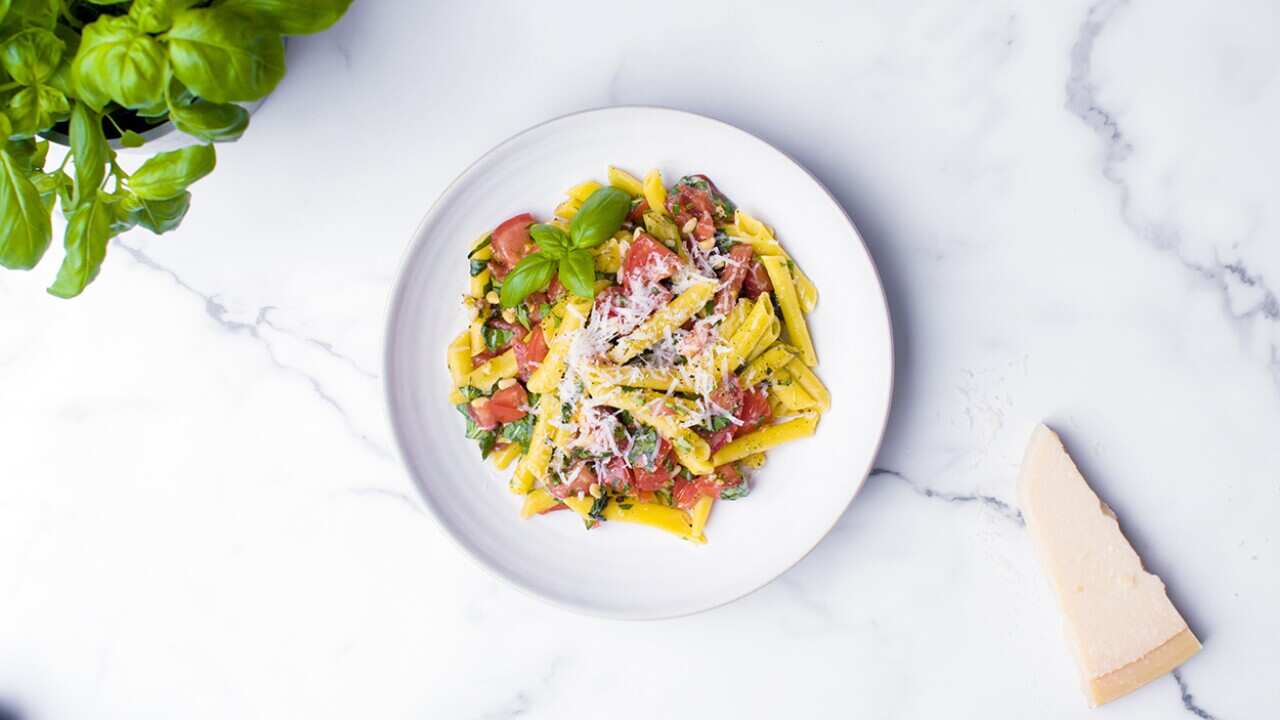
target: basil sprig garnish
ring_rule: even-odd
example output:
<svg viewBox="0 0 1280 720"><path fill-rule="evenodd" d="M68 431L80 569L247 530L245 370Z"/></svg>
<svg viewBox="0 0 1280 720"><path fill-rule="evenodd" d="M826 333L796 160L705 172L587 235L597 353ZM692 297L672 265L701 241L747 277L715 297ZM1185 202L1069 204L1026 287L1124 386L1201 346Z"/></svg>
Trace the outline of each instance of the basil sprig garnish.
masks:
<svg viewBox="0 0 1280 720"><path fill-rule="evenodd" d="M502 307L514 307L530 295L546 288L557 273L561 282L570 292L581 297L594 297L594 259L590 250L604 243L620 229L631 207L630 195L617 188L603 187L591 194L571 221L568 234L553 225L537 224L530 227L530 233L539 250L524 257L504 280L500 296Z"/></svg>

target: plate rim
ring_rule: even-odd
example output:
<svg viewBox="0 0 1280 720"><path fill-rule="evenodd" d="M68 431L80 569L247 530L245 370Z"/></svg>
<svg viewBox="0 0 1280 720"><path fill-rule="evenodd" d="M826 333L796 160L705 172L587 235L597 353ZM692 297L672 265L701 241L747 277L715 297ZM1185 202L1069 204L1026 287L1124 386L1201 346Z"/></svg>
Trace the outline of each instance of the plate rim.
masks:
<svg viewBox="0 0 1280 720"><path fill-rule="evenodd" d="M633 621L650 621L686 617L721 608L747 597L770 585L792 570L818 547L847 513L873 471L886 435L896 387L896 346L892 316L883 280L874 256L853 219L827 186L802 163L764 138L726 121L696 112L667 106L643 104L622 104L591 107L555 116L529 126L499 141L468 164L442 189L413 230L410 239L400 257L395 279L387 300L382 345L382 382L384 409L394 440L401 470L409 475L419 499L438 527L474 563L494 577L547 605L588 617ZM488 158L519 139L544 127L574 117L620 110L654 111L695 118L747 135L786 160L808 176L844 218L867 258L878 292L887 346L887 393L880 414L879 427L867 465L857 476L857 484L842 510L804 552L767 580L749 589L711 604L657 614L616 612L547 595L516 580L471 547L453 527L427 493L408 458L408 442L392 408L398 405L393 390L392 331L397 322L409 274L409 262L425 241L423 231L440 209L441 203L463 179Z"/></svg>

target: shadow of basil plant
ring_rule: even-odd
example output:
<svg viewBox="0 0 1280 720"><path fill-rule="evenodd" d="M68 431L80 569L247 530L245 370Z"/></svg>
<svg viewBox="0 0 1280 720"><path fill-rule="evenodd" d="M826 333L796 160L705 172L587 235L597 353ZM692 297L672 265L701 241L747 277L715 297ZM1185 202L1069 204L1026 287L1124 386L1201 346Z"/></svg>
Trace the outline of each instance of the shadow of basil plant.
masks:
<svg viewBox="0 0 1280 720"><path fill-rule="evenodd" d="M285 74L284 35L309 34L327 29L345 13L352 0L0 0L0 137L5 138L0 154L0 266L21 271L35 268L51 244L51 214L58 203L67 221L64 259L49 292L64 299L79 295L98 274L110 238L138 225L158 234L177 228L191 204L189 186L215 169L214 143L238 140L249 124L249 113L236 103L258 101L272 91ZM109 138L128 148L144 145L143 132L167 122L198 141L195 145L151 156L134 173L126 173L117 163ZM36 137L56 127L69 138L70 150L60 167L45 170L48 142Z"/></svg>

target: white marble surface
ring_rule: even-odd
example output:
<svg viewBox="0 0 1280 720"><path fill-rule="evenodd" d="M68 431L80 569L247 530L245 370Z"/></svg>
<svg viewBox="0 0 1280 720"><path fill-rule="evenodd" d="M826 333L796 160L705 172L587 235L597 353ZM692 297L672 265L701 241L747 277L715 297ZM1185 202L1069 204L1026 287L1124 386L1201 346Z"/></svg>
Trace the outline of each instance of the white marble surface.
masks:
<svg viewBox="0 0 1280 720"><path fill-rule="evenodd" d="M101 279L74 303L43 295L57 258L30 275L0 274L0 703L24 720L127 718L997 717L1268 718L1280 711L1280 213L1280 12L1274 2L989 2L762 4L743 14L727 2L574 5L361 0L334 31L289 45L290 76L258 113L244 142L220 148L218 172L200 184L186 226L170 237L131 233L112 246ZM899 355L897 402L876 472L828 540L781 580L729 607L677 621L627 624L572 616L509 589L471 563L426 516L394 456L379 392L380 337L387 294L412 228L447 182L481 152L529 124L576 109L622 103L661 104L709 114L747 128L791 153L828 184L858 222L881 268L894 313ZM1206 645L1179 673L1098 711L1085 710L1050 597L1011 502L1016 465L1033 422L1053 422Z"/></svg>

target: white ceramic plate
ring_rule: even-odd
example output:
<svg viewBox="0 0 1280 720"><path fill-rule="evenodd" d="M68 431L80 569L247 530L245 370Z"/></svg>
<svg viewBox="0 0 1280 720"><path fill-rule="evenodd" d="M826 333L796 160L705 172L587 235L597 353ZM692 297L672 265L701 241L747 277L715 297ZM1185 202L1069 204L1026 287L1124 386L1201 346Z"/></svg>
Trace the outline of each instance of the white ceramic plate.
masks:
<svg viewBox="0 0 1280 720"><path fill-rule="evenodd" d="M390 306L385 349L385 378L389 412L403 458L431 511L454 538L486 567L525 590L573 610L620 618L658 618L702 611L741 597L777 577L808 553L830 530L862 484L878 449L890 403L893 363L889 316L873 262L854 225L824 187L795 162L762 140L722 122L680 111L647 107L617 107L572 114L528 129L485 154L451 185L424 218L408 251ZM820 361L817 371L832 393L833 407L822 419L815 436L772 450L747 499L716 504L707 531L709 545L697 546L652 529L614 522L587 533L578 517L566 511L523 521L517 516L521 499L507 491L506 477L481 461L476 444L463 438L463 420L447 400L450 382L445 363L446 345L466 325L459 301L465 287L466 250L480 234L521 211L547 219L567 188L589 177L603 180L608 163L640 173L657 166L669 182L685 174L705 173L738 205L775 228L778 238L819 287L820 302L808 319Z"/></svg>

